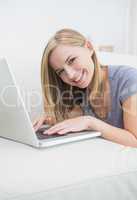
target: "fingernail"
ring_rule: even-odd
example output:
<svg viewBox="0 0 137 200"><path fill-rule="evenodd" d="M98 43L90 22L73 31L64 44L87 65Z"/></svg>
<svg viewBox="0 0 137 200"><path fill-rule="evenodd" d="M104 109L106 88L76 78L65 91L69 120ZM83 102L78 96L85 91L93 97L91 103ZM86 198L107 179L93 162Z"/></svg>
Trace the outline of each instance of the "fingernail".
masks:
<svg viewBox="0 0 137 200"><path fill-rule="evenodd" d="M48 131L44 131L44 134L48 134Z"/></svg>

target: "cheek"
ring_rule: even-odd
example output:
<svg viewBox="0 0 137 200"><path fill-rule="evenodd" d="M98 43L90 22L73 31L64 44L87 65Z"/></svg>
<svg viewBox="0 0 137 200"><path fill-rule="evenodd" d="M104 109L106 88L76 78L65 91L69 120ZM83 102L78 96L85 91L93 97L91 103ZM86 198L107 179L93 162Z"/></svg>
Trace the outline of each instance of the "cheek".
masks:
<svg viewBox="0 0 137 200"><path fill-rule="evenodd" d="M94 64L91 58L89 57L90 58L86 58L88 57L84 58L80 60L78 60L78 62L73 65L74 67L79 69L84 68L89 68L94 67Z"/></svg>
<svg viewBox="0 0 137 200"><path fill-rule="evenodd" d="M83 63L79 61L80 62L76 62L71 66L76 69L80 69L83 68L84 64L85 63Z"/></svg>
<svg viewBox="0 0 137 200"><path fill-rule="evenodd" d="M63 82L68 83L70 82L68 78L67 77L63 77L61 78Z"/></svg>

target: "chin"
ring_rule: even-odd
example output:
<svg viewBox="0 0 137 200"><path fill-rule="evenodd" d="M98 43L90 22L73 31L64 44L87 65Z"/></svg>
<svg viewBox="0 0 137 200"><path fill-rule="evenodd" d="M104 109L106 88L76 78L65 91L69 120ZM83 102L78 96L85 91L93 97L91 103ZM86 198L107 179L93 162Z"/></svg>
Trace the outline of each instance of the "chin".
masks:
<svg viewBox="0 0 137 200"><path fill-rule="evenodd" d="M78 87L83 89L87 87L88 86L80 86Z"/></svg>
<svg viewBox="0 0 137 200"><path fill-rule="evenodd" d="M88 80L87 82L82 84L77 87L82 88L83 88L83 89L88 87L89 83Z"/></svg>

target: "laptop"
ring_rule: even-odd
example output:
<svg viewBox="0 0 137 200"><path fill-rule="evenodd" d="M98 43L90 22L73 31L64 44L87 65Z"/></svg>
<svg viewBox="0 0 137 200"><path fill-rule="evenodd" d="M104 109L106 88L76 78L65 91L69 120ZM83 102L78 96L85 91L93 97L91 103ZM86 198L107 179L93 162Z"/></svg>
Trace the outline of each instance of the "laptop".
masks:
<svg viewBox="0 0 137 200"><path fill-rule="evenodd" d="M83 131L70 133L63 135L56 134L52 135L47 135L42 132L51 127L48 125L44 125L36 132L35 132L29 115L25 106L25 104L21 95L21 93L15 79L14 75L12 71L9 67L5 59L1 59L0 62L0 137L8 139L25 144L38 148L44 148L67 143L77 141L84 140L97 137L101 135L101 133L100 132L92 131Z"/></svg>

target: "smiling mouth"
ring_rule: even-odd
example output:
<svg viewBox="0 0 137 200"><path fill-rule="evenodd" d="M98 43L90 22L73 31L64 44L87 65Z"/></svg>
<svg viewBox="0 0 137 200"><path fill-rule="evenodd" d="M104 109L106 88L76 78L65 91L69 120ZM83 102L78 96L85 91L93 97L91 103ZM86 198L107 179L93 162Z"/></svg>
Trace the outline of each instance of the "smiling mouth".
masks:
<svg viewBox="0 0 137 200"><path fill-rule="evenodd" d="M83 79L84 71L85 70L83 70L79 78L77 79L79 80L74 80L73 82L77 83L81 83L82 79Z"/></svg>

